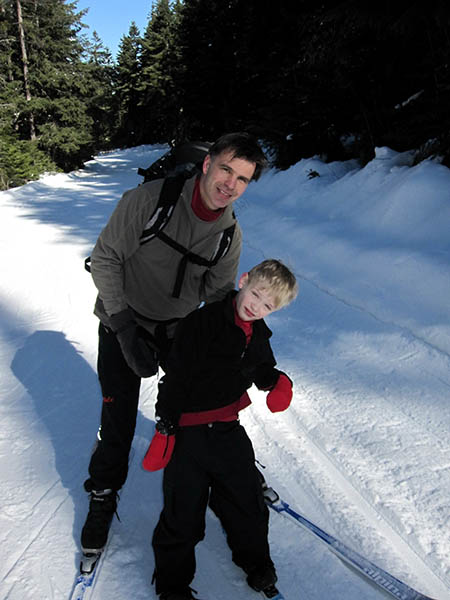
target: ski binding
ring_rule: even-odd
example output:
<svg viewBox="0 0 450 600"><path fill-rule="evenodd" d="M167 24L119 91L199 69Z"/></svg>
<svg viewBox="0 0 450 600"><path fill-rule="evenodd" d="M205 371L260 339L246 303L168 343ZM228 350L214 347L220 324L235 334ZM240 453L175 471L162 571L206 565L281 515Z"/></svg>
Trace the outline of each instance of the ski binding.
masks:
<svg viewBox="0 0 450 600"><path fill-rule="evenodd" d="M273 600L285 600L284 597L279 591L275 585L271 585L266 588L262 590L261 589L260 595L261 594L263 598Z"/></svg>
<svg viewBox="0 0 450 600"><path fill-rule="evenodd" d="M92 574L102 554L102 550L96 550L98 551L83 552L80 564L80 573L83 575L88 575Z"/></svg>

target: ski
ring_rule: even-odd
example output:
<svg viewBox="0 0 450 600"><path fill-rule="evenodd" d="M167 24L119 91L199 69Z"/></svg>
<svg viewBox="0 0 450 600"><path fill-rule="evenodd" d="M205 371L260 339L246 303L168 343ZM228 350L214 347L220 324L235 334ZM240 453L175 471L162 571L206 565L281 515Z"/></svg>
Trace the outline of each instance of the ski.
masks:
<svg viewBox="0 0 450 600"><path fill-rule="evenodd" d="M81 556L79 572L77 575L69 600L88 600L103 559L106 552L112 536L112 533L110 529L105 546L101 549L88 552L82 552ZM129 463L130 465L135 453L134 448L131 448L129 456ZM116 515L119 521L120 520L116 511Z"/></svg>
<svg viewBox="0 0 450 600"><path fill-rule="evenodd" d="M80 566L80 571L77 577L69 600L87 600L87 596L93 585L98 567L103 551L85 554L82 555Z"/></svg>
<svg viewBox="0 0 450 600"><path fill-rule="evenodd" d="M289 518L313 534L326 544L328 548L334 552L341 560L357 570L370 581L378 586L395 598L399 600L434 600L429 597L415 590L397 578L376 565L355 551L350 548L333 536L327 533L319 527L291 508L288 503L279 498L278 494L264 482L263 487L264 495L266 503L271 509L280 514Z"/></svg>

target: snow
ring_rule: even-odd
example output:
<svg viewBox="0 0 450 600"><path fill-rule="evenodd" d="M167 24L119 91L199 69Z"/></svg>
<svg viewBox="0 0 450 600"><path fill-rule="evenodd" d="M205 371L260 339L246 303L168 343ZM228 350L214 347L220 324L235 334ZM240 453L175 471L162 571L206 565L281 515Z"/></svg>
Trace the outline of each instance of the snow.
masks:
<svg viewBox="0 0 450 600"><path fill-rule="evenodd" d="M263 393L251 389L253 404L241 414L269 483L298 512L409 585L438 600L450 600L450 315L450 170L432 160L413 166L413 153L397 153L388 148L377 148L375 158L362 169L353 161L325 164L317 157L303 160L283 173L272 170L251 186L235 208L245 237L240 272L267 257L281 258L293 268L301 285L297 302L268 318L279 366L294 379L295 397L288 412L273 415L266 408ZM100 396L96 373L97 321L92 312L96 291L82 264L122 192L140 183L136 168L147 166L165 151L164 147L144 147L102 154L75 173L46 176L35 182L0 194L1 266L0 313L0 358L1 364L0 489L0 597L10 600L69 599L79 561L78 541L89 501L82 487L99 420ZM92 599L153 599L151 535L161 508L161 473L148 474L139 466L153 432L156 378L144 381L129 478L118 503L121 522L114 520L108 549L91 595ZM338 560L320 541L273 512L271 519L270 540L280 586L288 600L369 600L387 597ZM208 515L206 539L198 546L198 570L193 586L202 600L251 599L259 596L247 588L243 574L234 565L215 516Z"/></svg>

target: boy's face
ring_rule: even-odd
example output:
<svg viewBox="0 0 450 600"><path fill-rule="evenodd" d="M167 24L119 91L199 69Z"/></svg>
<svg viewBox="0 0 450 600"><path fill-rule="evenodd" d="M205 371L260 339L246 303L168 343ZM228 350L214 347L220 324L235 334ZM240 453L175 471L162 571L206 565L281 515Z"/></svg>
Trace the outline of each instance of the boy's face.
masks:
<svg viewBox="0 0 450 600"><path fill-rule="evenodd" d="M248 282L248 274L244 273L239 280L239 292L236 297L236 310L240 318L245 321L252 321L263 318L278 309L277 308L274 296L269 289L265 288L260 281Z"/></svg>
<svg viewBox="0 0 450 600"><path fill-rule="evenodd" d="M237 200L243 193L246 189L252 178L256 167L255 163L239 158L235 158L232 151L224 151L218 155L213 157L209 155L205 157L203 165L203 173L200 182L200 191L203 202L207 208L214 211L222 209Z"/></svg>

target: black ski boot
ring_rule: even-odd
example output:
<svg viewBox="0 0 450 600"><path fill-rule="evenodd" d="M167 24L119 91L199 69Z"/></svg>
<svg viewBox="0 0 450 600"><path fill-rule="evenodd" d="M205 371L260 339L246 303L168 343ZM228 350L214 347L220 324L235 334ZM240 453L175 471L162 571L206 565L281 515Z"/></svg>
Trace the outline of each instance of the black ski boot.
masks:
<svg viewBox="0 0 450 600"><path fill-rule="evenodd" d="M117 493L109 488L104 490L92 490L90 494L90 502L89 511L81 535L81 544L83 553L87 554L92 553L96 553L102 550L106 543L111 522L113 517L116 512L117 502Z"/></svg>
<svg viewBox="0 0 450 600"><path fill-rule="evenodd" d="M257 592L264 592L268 598L275 596L278 592L275 586L277 580L277 576L273 567L269 567L263 570L256 569L249 572L247 578L248 585Z"/></svg>

